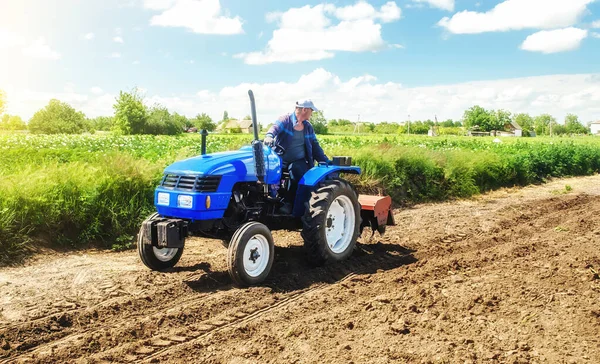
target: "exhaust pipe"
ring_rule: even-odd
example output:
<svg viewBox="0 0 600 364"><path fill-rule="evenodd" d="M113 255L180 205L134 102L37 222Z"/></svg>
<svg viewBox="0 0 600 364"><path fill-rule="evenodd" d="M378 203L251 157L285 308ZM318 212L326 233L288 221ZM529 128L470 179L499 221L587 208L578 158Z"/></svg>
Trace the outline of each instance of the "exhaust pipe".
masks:
<svg viewBox="0 0 600 364"><path fill-rule="evenodd" d="M208 134L207 130L206 129L202 129L200 135L201 133L201 155L205 155L206 153L206 138Z"/></svg>
<svg viewBox="0 0 600 364"><path fill-rule="evenodd" d="M256 108L254 96L252 90L248 90L248 94L250 99L251 109L251 114L253 126L254 138L252 142L253 151L255 164L255 170L259 183L264 185L265 193L268 194L268 185L265 184L265 165L263 149L263 142L259 139L256 112Z"/></svg>

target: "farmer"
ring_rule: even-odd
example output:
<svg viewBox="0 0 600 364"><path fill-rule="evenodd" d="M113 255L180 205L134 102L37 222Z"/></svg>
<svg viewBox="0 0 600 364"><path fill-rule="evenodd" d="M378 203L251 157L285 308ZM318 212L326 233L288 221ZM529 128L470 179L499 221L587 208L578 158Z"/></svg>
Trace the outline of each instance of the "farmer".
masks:
<svg viewBox="0 0 600 364"><path fill-rule="evenodd" d="M330 161L323 151L317 140L313 127L309 121L313 111L318 111L314 104L310 99L296 101L295 112L281 116L269 129L263 142L269 146L279 145L286 150L282 156L283 168L288 170L290 174L291 184L289 191L290 201L280 209L280 213L291 213L291 203L295 197L299 181L306 172L314 166L315 161L329 163Z"/></svg>

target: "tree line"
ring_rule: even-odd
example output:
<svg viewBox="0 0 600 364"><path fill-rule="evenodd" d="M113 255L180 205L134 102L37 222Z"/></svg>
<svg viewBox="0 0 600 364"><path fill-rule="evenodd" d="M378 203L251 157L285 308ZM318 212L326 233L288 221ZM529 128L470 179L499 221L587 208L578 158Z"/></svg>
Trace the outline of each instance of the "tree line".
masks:
<svg viewBox="0 0 600 364"><path fill-rule="evenodd" d="M206 113L197 114L194 118L189 118L176 112L171 113L167 108L160 104L146 105L144 97L135 89L130 92L121 91L113 104L114 115L91 118L87 118L83 112L77 110L67 103L54 99L50 100L46 106L35 113L26 124L19 116L4 114L0 119L0 130L27 130L34 134L78 134L86 132L109 131L118 134L158 134L170 135L181 134L193 128L214 131L217 126ZM0 115L4 110L6 95L0 91Z"/></svg>
<svg viewBox="0 0 600 364"><path fill-rule="evenodd" d="M226 110L221 121L216 123L205 113L200 113L191 119L176 112L171 113L165 106L159 104L147 105L143 97L136 88L130 92L120 91L113 107L114 115L89 118L66 103L55 99L50 100L47 106L37 111L27 123L18 116L5 114L6 94L0 90L0 130L28 130L32 133L45 134L54 134L58 133L71 134L100 131L109 131L119 134L159 134L172 135L204 129L214 132L219 124L225 124L231 119ZM355 122L345 119L326 119L322 111L314 112L310 120L317 134L356 133L395 134L427 134L431 129L438 134L450 134L463 135L469 130L486 132L511 130L515 123L522 129L524 136L537 135L590 134L589 124L585 126L575 114L568 114L563 123L559 123L550 113L533 116L526 113L513 114L506 110L488 110L478 105L465 110L461 121L449 119L441 122L429 120L408 120L403 123L385 121L378 123L366 122ZM233 128L229 132L242 132Z"/></svg>

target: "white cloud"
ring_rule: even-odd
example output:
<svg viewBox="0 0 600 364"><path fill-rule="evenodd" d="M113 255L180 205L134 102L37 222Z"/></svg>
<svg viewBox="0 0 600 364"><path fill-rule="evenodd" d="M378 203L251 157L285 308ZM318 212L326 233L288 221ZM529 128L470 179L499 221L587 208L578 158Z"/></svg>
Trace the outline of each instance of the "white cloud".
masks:
<svg viewBox="0 0 600 364"><path fill-rule="evenodd" d="M95 38L95 34L90 32L91 33L82 34L80 38L86 40L91 40Z"/></svg>
<svg viewBox="0 0 600 364"><path fill-rule="evenodd" d="M183 27L200 34L240 34L244 33L242 26L242 20L239 16L229 17L222 14L220 0L183 0L165 1L145 0L144 6L150 9L163 11L162 13L151 18L150 24L154 26L173 27Z"/></svg>
<svg viewBox="0 0 600 364"><path fill-rule="evenodd" d="M335 17L342 21L352 21L366 19L371 19L373 20L378 19L385 23L391 22L400 19L401 14L401 10L394 1L390 1L381 6L380 10L378 11L371 5L365 1L360 0L356 4L338 8L325 6L324 9L328 12L333 13Z"/></svg>
<svg viewBox="0 0 600 364"><path fill-rule="evenodd" d="M140 61L138 60L136 60L131 63L134 65L139 65L140 63Z"/></svg>
<svg viewBox="0 0 600 364"><path fill-rule="evenodd" d="M148 106L155 102L161 103L171 110L191 117L201 112L205 112L218 121L226 109L232 117L242 117L249 113L247 90L252 89L256 97L259 121L264 124L272 123L279 115L292 111L294 102L300 98L312 98L318 108L323 110L327 119L342 118L354 120L359 113L362 120L374 122L389 121L404 121L409 113L412 120L433 119L434 115L440 120L461 118L465 109L477 104L488 109L506 109L514 113L527 112L533 115L549 113L561 121L567 113L575 113L584 121L596 119L600 113L600 74L558 75L472 82L424 87L407 88L398 83L380 81L371 75L361 75L344 80L321 67L292 81L264 83L243 83L226 87L219 90L202 90L196 93L165 96L146 89ZM63 92L56 94L6 89L12 100L8 112L28 118L37 110L47 104L49 99L54 97L70 103L90 117L113 114L114 95L105 94L93 95Z"/></svg>
<svg viewBox="0 0 600 364"><path fill-rule="evenodd" d="M58 52L50 48L45 42L44 38L40 37L30 45L22 50L23 54L30 57L34 58L52 60L57 60L61 58L61 54Z"/></svg>
<svg viewBox="0 0 600 364"><path fill-rule="evenodd" d="M124 41L122 37L118 36L117 36L113 38L113 41L117 43L122 43L120 44L124 43Z"/></svg>
<svg viewBox="0 0 600 364"><path fill-rule="evenodd" d="M114 52L110 54L109 57L110 58L121 58L121 54L118 52Z"/></svg>
<svg viewBox="0 0 600 364"><path fill-rule="evenodd" d="M454 11L455 4L455 0L412 0L413 2L418 3L428 3L430 7L437 8L444 10L450 11Z"/></svg>
<svg viewBox="0 0 600 364"><path fill-rule="evenodd" d="M591 36L595 38L600 38L600 33L594 32L593 33L592 31Z"/></svg>
<svg viewBox="0 0 600 364"><path fill-rule="evenodd" d="M144 0L144 4L143 4L145 8L153 10L164 10L168 9L173 6L176 0Z"/></svg>
<svg viewBox="0 0 600 364"><path fill-rule="evenodd" d="M567 28L547 31L540 31L528 36L522 44L521 49L534 52L541 52L546 54L562 52L574 50L578 48L583 40L587 37L589 31L578 28L571 27Z"/></svg>
<svg viewBox="0 0 600 364"><path fill-rule="evenodd" d="M453 34L472 34L488 32L529 29L548 29L569 27L576 24L587 11L587 5L596 0L506 0L486 12L462 11L455 14L450 18L445 17L437 23Z"/></svg>
<svg viewBox="0 0 600 364"><path fill-rule="evenodd" d="M102 94L103 90L99 87L95 86L90 89L90 91L91 93L96 95L101 94Z"/></svg>
<svg viewBox="0 0 600 364"><path fill-rule="evenodd" d="M600 28L600 20L599 20L592 22L591 27L594 28Z"/></svg>
<svg viewBox="0 0 600 364"><path fill-rule="evenodd" d="M355 4L343 7L337 7L331 4L320 4L312 7L308 5L298 8L292 8L283 13L279 12L266 14L266 19L270 22L278 22L279 28L275 30L264 51L259 51L235 54L234 57L244 59L245 63L256 65L276 62L291 63L332 58L337 51L359 52L376 51L384 48L385 44L381 36L381 26L378 22L385 23L397 20L401 17L401 9L392 1L387 2L377 10L371 5L363 1L359 1ZM338 20L337 24L333 24L332 17Z"/></svg>

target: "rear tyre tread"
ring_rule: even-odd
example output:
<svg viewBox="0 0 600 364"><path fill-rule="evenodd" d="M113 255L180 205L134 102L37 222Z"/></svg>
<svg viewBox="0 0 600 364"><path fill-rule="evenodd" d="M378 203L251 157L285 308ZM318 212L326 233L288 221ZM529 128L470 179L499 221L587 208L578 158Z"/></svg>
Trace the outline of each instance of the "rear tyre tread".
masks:
<svg viewBox="0 0 600 364"><path fill-rule="evenodd" d="M359 234L359 230L361 222L360 211L360 205L358 201L358 195L352 185L348 182L342 179L330 179L320 183L312 194L310 199L306 204L305 215L302 217L303 227L301 234L309 262L314 265L319 266L331 261L340 261L349 257L354 249ZM326 234L326 215L331 203L340 195L345 195L349 197L353 203L355 212L355 223L352 241L344 252L336 254L330 250L327 243Z"/></svg>

